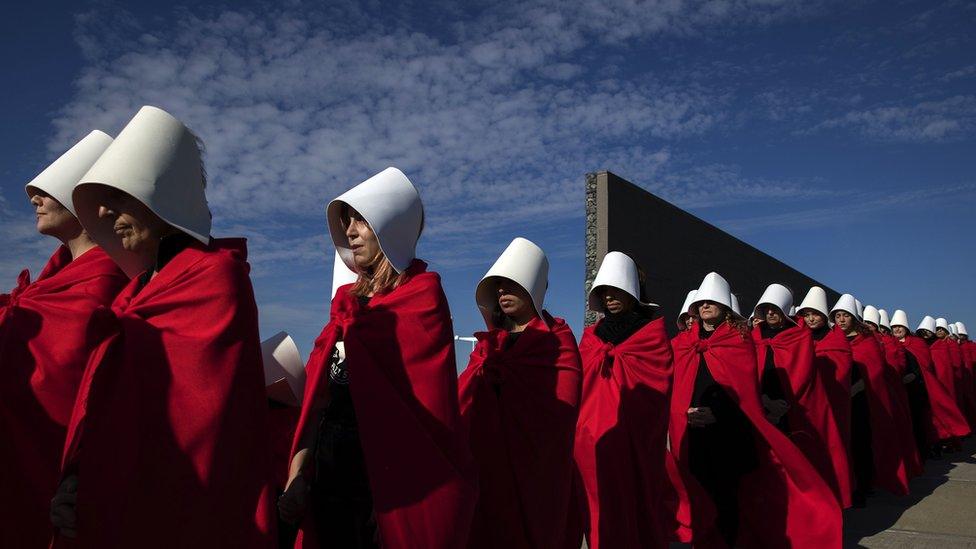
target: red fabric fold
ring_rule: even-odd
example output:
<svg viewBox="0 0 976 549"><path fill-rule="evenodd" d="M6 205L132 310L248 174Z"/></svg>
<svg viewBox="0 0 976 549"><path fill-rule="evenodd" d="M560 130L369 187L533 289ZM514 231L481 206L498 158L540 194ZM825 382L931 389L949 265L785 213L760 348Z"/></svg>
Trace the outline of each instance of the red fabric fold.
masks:
<svg viewBox="0 0 976 549"><path fill-rule="evenodd" d="M875 484L896 495L904 495L908 493L912 465L908 460L905 445L911 443L912 448L915 444L909 439L912 435L911 424L906 424L890 388L888 374L881 344L872 334L858 334L851 342L854 367L859 368L864 381L870 419L872 452L875 468Z"/></svg>
<svg viewBox="0 0 976 549"><path fill-rule="evenodd" d="M350 379L350 388L383 547L449 549L461 547L466 541L477 492L474 469L459 413L452 321L438 273L426 272L426 264L416 259L406 271L405 281L391 292L374 296L364 308L350 292L352 285L340 286L332 303L330 320L317 339L306 368L307 379L303 405L290 455L296 453L302 432L327 400L331 356L338 341L343 340ZM314 527L307 516L297 546L314 545Z"/></svg>
<svg viewBox="0 0 976 549"><path fill-rule="evenodd" d="M477 333L478 343L459 381L461 414L471 433L471 447L478 466L481 491L468 544L469 548L557 548L573 544L566 532L579 533L570 526L573 467L573 444L581 394L581 362L575 338L565 320L546 316L533 319L510 349L502 349L508 332L498 329Z"/></svg>
<svg viewBox="0 0 976 549"><path fill-rule="evenodd" d="M0 504L0 547L34 548L47 547L53 533L50 523L50 500L56 491L67 425L86 363L97 343L108 334L87 329L88 323L96 308L107 306L129 280L101 248L92 248L73 261L68 247L61 246L53 254L34 283L25 269L18 278L18 286L0 298L0 452L0 484L5 492Z"/></svg>
<svg viewBox="0 0 976 549"><path fill-rule="evenodd" d="M580 343L583 371L583 391L576 431L574 456L586 493L588 516L588 545L591 549L667 547L668 541L662 504L662 496L666 480L665 465L667 421L672 373L672 355L663 320L659 317L644 326L619 345L606 343L595 334L596 325L586 329Z"/></svg>
<svg viewBox="0 0 976 549"><path fill-rule="evenodd" d="M766 361L768 352L772 352L777 374L790 406L786 416L790 431L789 437L815 467L834 492L839 503L844 507L849 506L850 472L846 443L837 425L826 389L816 367L813 334L801 320L798 325L785 329L772 338L763 340L759 326L753 329L753 337L756 344L757 362L760 376Z"/></svg>
<svg viewBox="0 0 976 549"><path fill-rule="evenodd" d="M702 355L713 377L739 405L754 427L759 466L743 478L739 488L740 516L739 544L745 546L809 548L841 547L841 511L834 494L810 463L793 443L765 418L760 399L754 343L748 333L744 334L723 322L707 340L699 339L700 324L672 339L674 355L674 379L670 421L671 451L675 457L683 486L691 495L692 529L698 545L721 545L711 525L695 517L695 508L708 497L688 469L687 424L687 411L690 405L700 361Z"/></svg>
<svg viewBox="0 0 976 549"><path fill-rule="evenodd" d="M924 470L923 463L914 439L913 430L913 424L907 390L904 385L903 378L907 365L905 350L893 336L875 332L875 337L882 347L885 364L885 375L894 406L897 424L902 426L899 432L904 457L909 476L913 478L922 474Z"/></svg>
<svg viewBox="0 0 976 549"><path fill-rule="evenodd" d="M973 384L972 374L968 361L960 344L946 337L948 348L953 369L953 374L955 382L957 399L961 410L969 423L971 429L976 429L976 388Z"/></svg>
<svg viewBox="0 0 976 549"><path fill-rule="evenodd" d="M900 342L907 352L911 353L919 365L929 399L931 410L932 423L931 427L938 441L946 441L967 436L971 431L956 402L938 377L928 345L920 338L909 335Z"/></svg>
<svg viewBox="0 0 976 549"><path fill-rule="evenodd" d="M77 474L79 480L77 500L78 540L55 537L55 546L90 547L200 547L204 546L271 547L275 543L270 484L270 457L267 440L267 406L255 305L243 239L214 240L209 246L194 242L175 256L141 290L138 276L122 291L108 311L93 320L113 331L88 362L70 423L63 461L65 475Z"/></svg>
<svg viewBox="0 0 976 549"><path fill-rule="evenodd" d="M815 366L828 398L844 450L843 458L838 457L832 450L832 459L837 460L844 459L847 464L847 474L837 476L842 498L842 507L846 508L850 506L853 481L851 466L851 377L850 373L853 361L853 356L850 345L842 330L835 326L820 340L815 342Z"/></svg>

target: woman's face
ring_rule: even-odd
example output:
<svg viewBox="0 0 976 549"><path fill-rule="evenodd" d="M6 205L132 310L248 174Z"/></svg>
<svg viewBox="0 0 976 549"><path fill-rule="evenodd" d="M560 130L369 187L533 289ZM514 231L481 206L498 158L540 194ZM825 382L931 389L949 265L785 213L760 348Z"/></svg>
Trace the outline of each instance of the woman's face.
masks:
<svg viewBox="0 0 976 549"><path fill-rule="evenodd" d="M927 340L933 339L935 336L932 332L926 329L919 329L917 335L920 337Z"/></svg>
<svg viewBox="0 0 976 549"><path fill-rule="evenodd" d="M714 323L721 319L723 312L721 304L711 301L704 301L698 305L698 315L701 320L710 323Z"/></svg>
<svg viewBox="0 0 976 549"><path fill-rule="evenodd" d="M357 210L351 207L346 207L342 220L349 246L353 254L356 266L360 269L367 269L377 264L382 255L378 239L370 226Z"/></svg>
<svg viewBox="0 0 976 549"><path fill-rule="evenodd" d="M772 328L780 328L784 323L785 317L778 307L767 305L764 308L764 319L767 325Z"/></svg>
<svg viewBox="0 0 976 549"><path fill-rule="evenodd" d="M873 332L878 332L878 326L875 324L871 322L865 322L865 323L869 330Z"/></svg>
<svg viewBox="0 0 976 549"><path fill-rule="evenodd" d="M528 319L536 315L532 300L527 291L518 284L508 279L500 278L497 283L496 290L497 302L502 313L511 318L517 321Z"/></svg>
<svg viewBox="0 0 976 549"><path fill-rule="evenodd" d="M59 237L67 233L80 231L80 224L71 212L58 201L46 193L38 190L30 199L30 203L35 207L36 225L38 233L50 236Z"/></svg>
<svg viewBox="0 0 976 549"><path fill-rule="evenodd" d="M834 323L839 326L844 333L849 333L854 330L855 322L855 317L846 311L837 311L834 315Z"/></svg>
<svg viewBox="0 0 976 549"><path fill-rule="evenodd" d="M616 287L606 286L600 289L602 296L602 301L607 312L613 314L617 314L630 311L634 308L636 301L630 294Z"/></svg>
<svg viewBox="0 0 976 549"><path fill-rule="evenodd" d="M142 256L147 267L155 262L159 243L163 236L173 231L170 226L141 202L125 192L115 189L110 189L102 198L98 213L99 218L103 222L112 224L113 231L122 238L122 245L124 249Z"/></svg>
<svg viewBox="0 0 976 549"><path fill-rule="evenodd" d="M935 334L939 339L943 339L949 336L949 332L945 329L939 326L936 330Z"/></svg>
<svg viewBox="0 0 976 549"><path fill-rule="evenodd" d="M903 326L897 325L892 327L892 333L896 338L900 339L904 339L908 334L908 330Z"/></svg>
<svg viewBox="0 0 976 549"><path fill-rule="evenodd" d="M827 318L819 312L811 309L804 310L803 317L804 321L810 329L817 329L821 328L827 324Z"/></svg>

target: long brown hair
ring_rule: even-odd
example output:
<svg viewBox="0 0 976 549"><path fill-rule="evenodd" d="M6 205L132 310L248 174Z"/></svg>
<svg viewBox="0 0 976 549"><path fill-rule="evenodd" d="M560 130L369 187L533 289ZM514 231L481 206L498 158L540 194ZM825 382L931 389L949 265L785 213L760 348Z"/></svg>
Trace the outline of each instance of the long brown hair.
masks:
<svg viewBox="0 0 976 549"><path fill-rule="evenodd" d="M741 336L745 337L751 333L751 328L747 322L738 318L730 308L720 303L716 303L720 308L724 315L724 322L732 329L739 332ZM693 313L688 313L700 323L701 321L696 306Z"/></svg>
<svg viewBox="0 0 976 549"><path fill-rule="evenodd" d="M398 273L380 247L380 251L370 264L361 270L357 279L350 292L353 296L362 297L386 293L396 288L407 280L405 271ZM339 214L340 223L344 231L348 229L351 216L351 212L355 211L352 207L343 202ZM378 236L368 221L357 212L356 216L369 226L378 242ZM421 232L423 229L423 217L421 223Z"/></svg>

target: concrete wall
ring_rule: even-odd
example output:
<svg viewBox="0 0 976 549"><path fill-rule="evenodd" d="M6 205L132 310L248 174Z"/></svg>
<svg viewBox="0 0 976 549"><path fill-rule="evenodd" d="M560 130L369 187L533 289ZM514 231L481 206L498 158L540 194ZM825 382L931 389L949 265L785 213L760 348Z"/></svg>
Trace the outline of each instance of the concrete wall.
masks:
<svg viewBox="0 0 976 549"><path fill-rule="evenodd" d="M646 292L650 299L661 306L671 335L676 332L675 320L687 292L698 287L703 277L710 271L718 272L728 280L740 302L743 314L747 317L768 284L777 282L792 288L797 305L812 285L824 287L831 305L840 297L838 293L780 261L639 187L609 172L586 174L585 290L589 289L603 256L609 251L621 251L631 256L646 273ZM586 325L597 319L594 312L586 311Z"/></svg>

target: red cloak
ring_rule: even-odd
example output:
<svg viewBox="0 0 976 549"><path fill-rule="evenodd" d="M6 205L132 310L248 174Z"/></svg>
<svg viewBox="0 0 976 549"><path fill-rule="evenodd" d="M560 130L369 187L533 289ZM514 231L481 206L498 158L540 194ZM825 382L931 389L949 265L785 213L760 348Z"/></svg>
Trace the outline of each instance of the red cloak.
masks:
<svg viewBox="0 0 976 549"><path fill-rule="evenodd" d="M828 398L844 449L844 459L848 464L847 474L838 476L838 481L842 498L842 507L847 508L852 504L851 495L853 479L850 467L851 461L851 380L850 373L853 357L850 345L841 329L835 326L820 340L815 342L815 366ZM832 451L832 459L839 459Z"/></svg>
<svg viewBox="0 0 976 549"><path fill-rule="evenodd" d="M269 440L272 456L272 475L273 487L276 492L283 491L286 486L289 474L291 456L290 451L301 409L297 407L275 405L269 408Z"/></svg>
<svg viewBox="0 0 976 549"><path fill-rule="evenodd" d="M689 470L688 446L685 436L687 429L687 411L690 405L702 355L713 377L738 404L754 428L759 467L742 478L739 490L740 517L739 544L745 546L808 548L841 547L842 523L840 507L830 488L796 446L765 418L760 399L754 343L748 333L742 333L723 322L707 340L699 339L699 324L672 339L674 355L674 383L671 404L670 426L671 450L676 459L682 482L692 497L692 510L708 497ZM709 524L702 521L692 525L695 540L720 544Z"/></svg>
<svg viewBox="0 0 976 549"><path fill-rule="evenodd" d="M672 372L672 353L662 318L658 318L647 324L618 345L605 342L595 334L596 325L586 328L580 343L583 371L583 391L576 431L574 456L586 493L589 523L588 547L631 548L667 547L668 540L662 504L662 491L666 481L664 474L666 447L668 405Z"/></svg>
<svg viewBox="0 0 976 549"><path fill-rule="evenodd" d="M450 311L437 273L426 271L426 263L416 259L405 272L406 278L395 290L374 296L365 307L350 293L352 285L340 286L332 303L330 319L317 339L306 368L307 378L303 406L291 452L294 456L304 429L328 399L330 360L337 342L343 340L350 379L350 389L383 547L446 549L461 548L466 541L477 492L474 469L459 413L453 333ZM313 545L315 530L308 513L297 546Z"/></svg>
<svg viewBox="0 0 976 549"><path fill-rule="evenodd" d="M34 548L48 546L53 532L50 521L50 501L57 487L61 454L65 439L67 425L86 363L97 342L108 334L87 331L88 322L96 308L108 305L129 280L101 248L92 248L73 261L68 247L61 246L54 253L33 284L26 269L19 275L17 287L9 294L0 295L0 442L0 483L4 492L0 505L0 547Z"/></svg>
<svg viewBox="0 0 976 549"><path fill-rule="evenodd" d="M906 351L893 336L876 332L875 336L882 348L886 365L885 374L895 407L896 423L902 426L899 431L904 456L910 477L921 475L924 471L923 463L914 439L912 418L908 395L903 379L907 365Z"/></svg>
<svg viewBox="0 0 976 549"><path fill-rule="evenodd" d="M883 351L881 344L872 334L858 334L851 342L854 367L859 368L864 381L870 419L872 452L875 469L875 484L895 495L906 495L909 490L909 478L912 465L907 459L907 453L904 447L907 441L914 445L908 438L912 436L911 423L905 424L889 385Z"/></svg>
<svg viewBox="0 0 976 549"><path fill-rule="evenodd" d="M271 547L275 543L267 430L267 412L257 314L243 239L220 239L207 246L195 241L178 253L140 290L140 277L134 278L113 303L111 311L104 309L92 321L112 327L113 335L100 345L88 363L69 426L63 462L64 475L78 475L77 512L77 540L55 536L55 546L92 547Z"/></svg>
<svg viewBox="0 0 976 549"><path fill-rule="evenodd" d="M908 335L901 343L907 352L911 353L918 363L921 371L931 407L932 423L932 428L938 441L946 441L966 436L970 433L970 429L956 402L937 376L928 345L920 338Z"/></svg>
<svg viewBox="0 0 976 549"><path fill-rule="evenodd" d="M571 513L571 490L574 476L573 445L581 394L581 359L572 331L564 320L551 317L544 312L545 318L534 318L510 349L502 349L509 332L499 329L476 333L478 342L458 383L462 417L470 431L472 450L478 466L481 491L468 544L468 548L559 548L571 542L565 538L570 530L568 519Z"/></svg>
<svg viewBox="0 0 976 549"><path fill-rule="evenodd" d="M777 374L790 407L787 413L787 420L790 431L789 437L815 467L831 488L842 507L849 507L850 477L850 471L846 444L837 425L823 381L815 366L815 346L811 330L801 321L795 326L785 329L770 339L763 339L759 326L754 327L752 335L756 345L759 382L768 352L772 351Z"/></svg>
<svg viewBox="0 0 976 549"><path fill-rule="evenodd" d="M973 380L971 374L968 361L964 355L962 347L956 342L946 338L948 348L953 367L954 377L956 385L956 393L960 408L972 428L976 428L976 392L974 392Z"/></svg>
<svg viewBox="0 0 976 549"><path fill-rule="evenodd" d="M946 339L937 339L928 346L937 376L956 403L960 410L964 412L961 405L960 397L957 393L956 375L951 352L949 348L949 341Z"/></svg>

